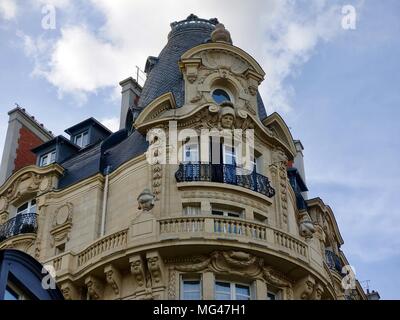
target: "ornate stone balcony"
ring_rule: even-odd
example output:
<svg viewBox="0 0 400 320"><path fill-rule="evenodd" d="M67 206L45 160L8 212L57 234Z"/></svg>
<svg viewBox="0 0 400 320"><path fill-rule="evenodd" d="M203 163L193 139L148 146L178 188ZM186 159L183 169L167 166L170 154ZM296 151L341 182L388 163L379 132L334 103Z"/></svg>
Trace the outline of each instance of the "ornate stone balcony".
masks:
<svg viewBox="0 0 400 320"><path fill-rule="evenodd" d="M287 259L291 257L293 262L309 263L309 247L307 243L287 233L264 224L237 218L208 216L189 216L141 220L132 224L130 228L102 237L79 252L66 252L49 260L44 264L52 264L57 272L57 276L62 278L72 273L79 278L89 271L118 259L126 259L128 253L133 254L136 250L140 251L157 243L162 244L161 247L174 245L178 241L180 245L200 243L204 244L204 239L209 244L213 246L234 244L243 247L250 246L255 249Z"/></svg>
<svg viewBox="0 0 400 320"><path fill-rule="evenodd" d="M34 213L28 213L26 214L20 214L4 223L3 225L0 225L0 242L4 241L12 237L23 234L36 233L37 231L37 215Z"/></svg>
<svg viewBox="0 0 400 320"><path fill-rule="evenodd" d="M235 165L223 164L218 164L182 163L175 175L177 182L190 182L194 181L207 182L213 182L222 183L239 186L262 194L270 198L275 195L275 190L271 186L268 178L254 171L248 174L239 174L238 169Z"/></svg>

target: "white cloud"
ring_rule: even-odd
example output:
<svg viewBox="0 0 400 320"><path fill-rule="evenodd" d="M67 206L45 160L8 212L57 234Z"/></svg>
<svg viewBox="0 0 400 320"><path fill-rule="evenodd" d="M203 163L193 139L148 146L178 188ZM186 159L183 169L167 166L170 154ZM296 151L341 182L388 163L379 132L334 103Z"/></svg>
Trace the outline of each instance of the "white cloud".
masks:
<svg viewBox="0 0 400 320"><path fill-rule="evenodd" d="M118 117L113 117L111 118L105 118L99 121L102 123L102 124L112 131L115 132L119 130L119 126L120 122Z"/></svg>
<svg viewBox="0 0 400 320"><path fill-rule="evenodd" d="M195 0L184 3L177 0L162 2L115 0L117 1L91 0L92 7L104 16L105 23L94 31L82 23L63 26L60 38L55 43L51 52L47 56L47 63L42 62L39 68L50 83L59 88L60 94L69 93L82 96L103 88L112 88L122 79L133 74L137 64L142 68L148 55L157 55L166 42L170 22L182 19L192 12L203 18L218 17L231 32L235 44L256 57L268 75L261 89L266 105L272 110L287 112L292 109L291 100L293 89L283 85L284 80L295 74L310 57L319 42L331 39L340 30L340 8L324 0L312 0L300 7L292 0L257 0L249 3L237 0L215 2L211 0ZM68 0L53 3L74 5ZM226 10L227 3L236 10ZM153 18L157 11L157 19Z"/></svg>
<svg viewBox="0 0 400 320"><path fill-rule="evenodd" d="M15 1L13 0L1 0L0 3L0 16L1 16L6 20L11 20L15 18L17 14L17 5Z"/></svg>

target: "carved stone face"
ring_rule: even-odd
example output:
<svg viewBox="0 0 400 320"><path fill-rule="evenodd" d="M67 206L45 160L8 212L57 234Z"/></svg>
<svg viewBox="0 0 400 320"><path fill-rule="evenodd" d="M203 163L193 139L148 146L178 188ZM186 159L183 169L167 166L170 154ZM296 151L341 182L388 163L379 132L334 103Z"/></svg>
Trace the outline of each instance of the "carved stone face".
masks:
<svg viewBox="0 0 400 320"><path fill-rule="evenodd" d="M66 287L62 289L62 293L65 299L65 300L69 300L71 299L70 292L70 288L68 287Z"/></svg>
<svg viewBox="0 0 400 320"><path fill-rule="evenodd" d="M306 281L305 292L309 294L311 294L313 292L314 284L314 283L310 281Z"/></svg>
<svg viewBox="0 0 400 320"><path fill-rule="evenodd" d="M157 268L157 265L158 257L153 257L148 259L149 265L150 268L155 269Z"/></svg>
<svg viewBox="0 0 400 320"><path fill-rule="evenodd" d="M107 272L106 275L107 279L110 281L114 280L113 279L113 271L111 270Z"/></svg>
<svg viewBox="0 0 400 320"><path fill-rule="evenodd" d="M221 122L221 126L228 129L232 128L234 120L234 118L231 114L227 114L223 116L222 115Z"/></svg>
<svg viewBox="0 0 400 320"><path fill-rule="evenodd" d="M145 211L149 211L154 207L155 197L153 193L151 193L151 191L147 189L145 189L139 196L137 200L138 200L138 208L141 210Z"/></svg>
<svg viewBox="0 0 400 320"><path fill-rule="evenodd" d="M140 260L138 260L133 262L132 261L131 267L132 271L136 273L140 272L141 270L141 264Z"/></svg>
<svg viewBox="0 0 400 320"><path fill-rule="evenodd" d="M322 297L323 291L319 286L316 290L315 298L316 300L320 300Z"/></svg>

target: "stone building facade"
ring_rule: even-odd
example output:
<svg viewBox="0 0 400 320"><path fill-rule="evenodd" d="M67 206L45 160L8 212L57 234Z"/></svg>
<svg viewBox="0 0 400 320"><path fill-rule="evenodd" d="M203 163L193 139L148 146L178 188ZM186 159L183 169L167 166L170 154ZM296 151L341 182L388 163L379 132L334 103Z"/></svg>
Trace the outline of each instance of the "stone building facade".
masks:
<svg viewBox="0 0 400 320"><path fill-rule="evenodd" d="M350 289L342 285L349 276L342 267L349 264L340 248L343 241L332 210L319 198L307 199L301 141L294 140L287 125L278 113L267 115L258 88L265 77L265 71L248 53L232 44L231 35L217 19L204 20L192 15L185 20L172 23L167 45L157 57L149 57L146 64L147 81L142 88L131 78L122 81L121 129L113 134L92 118L66 130L70 138L56 137L33 150L37 157L36 164L23 167L10 175L0 189L0 248L13 248L27 252L43 264L54 266L57 282L66 299L252 299L264 300L283 299L366 299L365 295L356 279ZM239 172L243 147L235 143L252 131L254 151L250 169ZM231 144L226 135L233 132ZM212 132L205 139L204 132Z"/></svg>

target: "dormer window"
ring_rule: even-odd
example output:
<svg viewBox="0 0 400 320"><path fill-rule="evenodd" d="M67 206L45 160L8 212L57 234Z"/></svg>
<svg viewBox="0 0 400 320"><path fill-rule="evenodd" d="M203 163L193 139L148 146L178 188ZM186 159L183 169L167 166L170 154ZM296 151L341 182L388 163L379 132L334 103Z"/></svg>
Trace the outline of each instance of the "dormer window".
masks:
<svg viewBox="0 0 400 320"><path fill-rule="evenodd" d="M89 143L89 136L88 131L85 131L79 134L74 137L74 143L80 147L82 148L86 147Z"/></svg>
<svg viewBox="0 0 400 320"><path fill-rule="evenodd" d="M219 89L215 89L212 93L212 96L214 100L217 104L220 104L226 101L232 102L231 96L228 93L228 92L222 89L218 88Z"/></svg>
<svg viewBox="0 0 400 320"><path fill-rule="evenodd" d="M56 159L56 150L53 150L45 154L40 157L40 161L39 165L42 167L49 165L52 163L54 163Z"/></svg>

